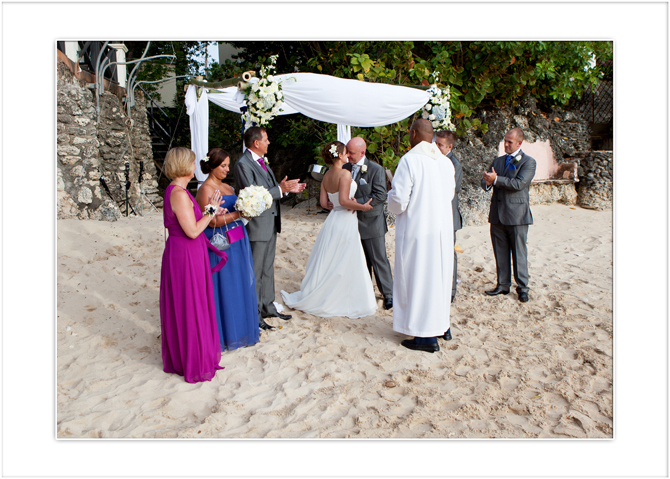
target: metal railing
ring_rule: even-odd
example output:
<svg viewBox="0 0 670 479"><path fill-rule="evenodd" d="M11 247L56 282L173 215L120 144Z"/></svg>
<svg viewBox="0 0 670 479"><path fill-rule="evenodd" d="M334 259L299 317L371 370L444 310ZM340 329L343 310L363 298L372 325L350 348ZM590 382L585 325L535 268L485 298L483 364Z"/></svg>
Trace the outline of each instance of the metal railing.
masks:
<svg viewBox="0 0 670 479"><path fill-rule="evenodd" d="M147 100L147 115L151 132L160 139L163 144L169 149L172 145L172 143L176 129L176 125L167 112L161 108L158 104L142 86L138 85L137 86L144 94Z"/></svg>
<svg viewBox="0 0 670 479"><path fill-rule="evenodd" d="M601 81L598 85L594 87L589 91L587 90L583 95L581 99L575 101L573 109L580 112L585 120L594 123L610 123L613 119L613 85L612 81Z"/></svg>

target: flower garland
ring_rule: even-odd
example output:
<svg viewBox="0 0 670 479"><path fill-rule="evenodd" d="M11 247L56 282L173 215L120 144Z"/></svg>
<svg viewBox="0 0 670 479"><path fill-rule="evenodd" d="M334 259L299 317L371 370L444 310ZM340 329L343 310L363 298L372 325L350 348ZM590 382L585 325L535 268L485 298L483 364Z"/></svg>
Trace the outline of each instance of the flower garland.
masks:
<svg viewBox="0 0 670 479"><path fill-rule="evenodd" d="M242 116L245 126L245 131L253 125L261 126L265 125L282 111L283 99L283 95L281 85L271 73L274 69L278 55L274 55L269 58L270 64L266 67L261 67L259 81L254 83L243 83L240 88L241 93L243 94L246 101L247 110Z"/></svg>
<svg viewBox="0 0 670 479"><path fill-rule="evenodd" d="M429 99L422 109L422 118L430 120L435 129L446 130L455 130L456 128L451 121L450 100L450 89L447 85L444 90L437 87L434 83L427 91L430 95Z"/></svg>

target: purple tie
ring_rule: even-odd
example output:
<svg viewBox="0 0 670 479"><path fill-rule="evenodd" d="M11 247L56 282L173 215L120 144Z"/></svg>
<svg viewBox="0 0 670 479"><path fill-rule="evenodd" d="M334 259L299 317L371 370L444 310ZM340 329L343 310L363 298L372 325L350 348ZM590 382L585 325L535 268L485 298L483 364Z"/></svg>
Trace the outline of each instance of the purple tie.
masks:
<svg viewBox="0 0 670 479"><path fill-rule="evenodd" d="M257 160L262 168L267 172L268 171L266 166L262 157Z"/></svg>

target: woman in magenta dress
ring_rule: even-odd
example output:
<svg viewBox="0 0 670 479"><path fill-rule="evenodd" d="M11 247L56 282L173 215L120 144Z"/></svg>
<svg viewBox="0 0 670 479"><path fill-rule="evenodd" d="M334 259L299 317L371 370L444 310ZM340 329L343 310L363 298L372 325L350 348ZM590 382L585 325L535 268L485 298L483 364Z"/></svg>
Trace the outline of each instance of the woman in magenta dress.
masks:
<svg viewBox="0 0 670 479"><path fill-rule="evenodd" d="M209 240L216 232L229 235L232 241L226 252L229 258L225 268L213 275L213 289L222 351L225 349L229 351L256 344L259 340L258 309L252 253L247 233L239 212L235 210L236 195L232 187L223 182L230 169L230 155L222 148L212 148L206 158L200 161L201 171L209 176L198 189L196 200L202 209L209 202L208 198L217 192L221 193L221 198L224 202L221 206L228 211L225 215L213 218L204 232ZM215 266L220 260L210 251L210 263Z"/></svg>
<svg viewBox="0 0 670 479"><path fill-rule="evenodd" d="M211 380L220 366L221 353L212 284L212 272L208 255L208 247L215 250L222 258L215 269L223 267L226 261L225 253L220 252L211 246L203 233L212 217L203 215L195 200L185 188L195 172L195 154L189 149L178 147L167 152L164 169L166 174L172 181L166 189L163 208L164 224L169 236L166 242L162 261L160 291L160 304L162 355L165 372L182 375L186 381L192 383ZM216 192L209 203L218 205L220 195ZM224 210L218 206L215 215L222 215Z"/></svg>

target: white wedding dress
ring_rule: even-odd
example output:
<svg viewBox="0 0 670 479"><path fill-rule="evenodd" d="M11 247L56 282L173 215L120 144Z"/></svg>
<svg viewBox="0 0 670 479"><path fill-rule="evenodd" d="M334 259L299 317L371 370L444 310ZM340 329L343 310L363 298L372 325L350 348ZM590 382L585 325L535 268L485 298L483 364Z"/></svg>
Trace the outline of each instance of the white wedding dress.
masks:
<svg viewBox="0 0 670 479"><path fill-rule="evenodd" d="M300 310L319 317L343 316L350 318L358 318L371 315L376 312L376 301L370 276L367 267L359 233L357 215L339 204L339 193L328 193L329 200L333 203L334 207L327 217L315 242L306 265L306 273L301 284L301 290L290 294L281 290L283 301L290 308ZM354 197L358 185L352 180L350 192L350 198Z"/></svg>

